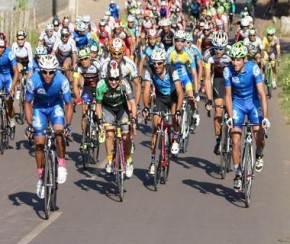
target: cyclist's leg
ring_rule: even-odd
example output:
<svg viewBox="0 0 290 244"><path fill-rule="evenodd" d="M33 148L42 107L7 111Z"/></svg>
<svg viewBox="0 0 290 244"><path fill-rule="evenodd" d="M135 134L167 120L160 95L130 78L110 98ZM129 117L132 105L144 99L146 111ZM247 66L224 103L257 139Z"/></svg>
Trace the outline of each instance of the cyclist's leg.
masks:
<svg viewBox="0 0 290 244"><path fill-rule="evenodd" d="M10 95L7 99L6 97L6 102L8 110L9 120L9 125L11 129L11 133L13 133L13 137L14 137L15 131L15 124L16 126L15 117L15 111L13 103L13 99ZM12 86L12 77L10 75L6 75L3 83L5 92L8 93L9 93Z"/></svg>
<svg viewBox="0 0 290 244"><path fill-rule="evenodd" d="M176 120L175 116L172 116L173 132L172 138L172 142L171 153L174 154L178 154L179 150L179 146L180 132L181 127L179 124L180 122ZM175 114L177 106L178 99L176 91L172 93L171 97L170 110L172 114Z"/></svg>
<svg viewBox="0 0 290 244"><path fill-rule="evenodd" d="M70 70L72 62L72 58L71 57L67 57L67 59L66 57L63 63L63 68L65 69L64 73L68 80L70 81Z"/></svg>
<svg viewBox="0 0 290 244"><path fill-rule="evenodd" d="M272 86L274 89L278 86L276 85L277 77L277 72L275 59L276 57L274 52L272 53L271 53L269 57L270 59L273 71L273 75Z"/></svg>

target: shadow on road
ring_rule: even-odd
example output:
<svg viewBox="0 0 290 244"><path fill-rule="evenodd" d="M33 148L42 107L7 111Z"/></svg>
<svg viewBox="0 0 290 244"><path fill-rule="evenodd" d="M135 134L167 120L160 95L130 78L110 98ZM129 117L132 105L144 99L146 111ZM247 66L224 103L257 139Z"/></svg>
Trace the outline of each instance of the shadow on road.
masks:
<svg viewBox="0 0 290 244"><path fill-rule="evenodd" d="M237 193L231 188L226 187L220 184L216 184L207 182L203 182L190 179L187 179L182 181L185 185L188 185L194 188L203 194L208 194L210 193L224 198L229 202L234 205L238 207L244 207L244 201L240 200L243 194Z"/></svg>
<svg viewBox="0 0 290 244"><path fill-rule="evenodd" d="M33 157L35 156L35 149L34 145L30 145L28 140L26 139L24 140L20 140L15 142L16 148L16 150L20 150L24 149L28 150L29 155Z"/></svg>
<svg viewBox="0 0 290 244"><path fill-rule="evenodd" d="M155 191L153 183L153 177L148 175L148 171L147 169L135 168L134 171L134 175L139 179L140 179L144 186L146 188L151 191Z"/></svg>
<svg viewBox="0 0 290 244"><path fill-rule="evenodd" d="M187 169L189 169L193 167L201 168L201 169L205 170L206 173L213 178L217 179L221 179L220 170L220 166L209 161L205 159L194 157L182 157L182 154L179 154L177 158L173 158L172 161L182 166Z"/></svg>
<svg viewBox="0 0 290 244"><path fill-rule="evenodd" d="M43 213L43 200L39 199L35 193L27 192L17 192L19 193L10 194L8 197L8 198L12 203L13 206L18 207L22 205L23 204L25 204L32 207L35 212L38 216L39 218L44 219L45 219L45 216L42 216L41 213Z"/></svg>

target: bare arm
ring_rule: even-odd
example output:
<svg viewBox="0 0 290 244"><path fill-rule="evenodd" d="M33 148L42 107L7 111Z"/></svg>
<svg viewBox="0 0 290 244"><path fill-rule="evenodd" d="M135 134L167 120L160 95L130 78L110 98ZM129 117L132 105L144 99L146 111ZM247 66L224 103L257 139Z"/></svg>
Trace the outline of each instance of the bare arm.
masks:
<svg viewBox="0 0 290 244"><path fill-rule="evenodd" d="M149 107L150 103L150 93L151 83L149 81L145 81L144 83L144 87L143 100L144 107Z"/></svg>
<svg viewBox="0 0 290 244"><path fill-rule="evenodd" d="M24 112L27 124L32 125L32 112L33 104L34 103L30 102L25 101L24 104Z"/></svg>
<svg viewBox="0 0 290 244"><path fill-rule="evenodd" d="M135 85L136 95L136 103L139 104L140 104L141 96L141 86L140 77L136 77L133 81Z"/></svg>
<svg viewBox="0 0 290 244"><path fill-rule="evenodd" d="M232 102L232 91L231 87L225 87L225 102L227 111L229 115L229 117L233 118L231 117L233 117Z"/></svg>
<svg viewBox="0 0 290 244"><path fill-rule="evenodd" d="M177 94L178 98L177 106L177 110L181 110L183 102L184 96L183 89L182 85L180 81L176 81L175 84Z"/></svg>
<svg viewBox="0 0 290 244"><path fill-rule="evenodd" d="M66 103L65 106L65 110L66 124L71 124L72 120L73 112L73 106L72 102L68 102L70 103Z"/></svg>
<svg viewBox="0 0 290 244"><path fill-rule="evenodd" d="M205 87L207 98L212 100L212 90L211 75L211 67L209 66L210 67L206 67L204 68L205 74Z"/></svg>
<svg viewBox="0 0 290 244"><path fill-rule="evenodd" d="M262 82L256 84L257 90L258 91L261 103L262 110L264 118L268 118L268 107L266 95L264 88L264 83Z"/></svg>

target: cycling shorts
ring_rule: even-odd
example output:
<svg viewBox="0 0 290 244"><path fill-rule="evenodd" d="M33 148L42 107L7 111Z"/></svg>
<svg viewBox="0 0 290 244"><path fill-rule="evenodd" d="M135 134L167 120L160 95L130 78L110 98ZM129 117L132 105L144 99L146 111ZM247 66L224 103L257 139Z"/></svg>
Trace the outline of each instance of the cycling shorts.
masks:
<svg viewBox="0 0 290 244"><path fill-rule="evenodd" d="M213 81L213 97L214 101L216 99L224 99L225 93L224 79L219 77L218 78L214 78Z"/></svg>
<svg viewBox="0 0 290 244"><path fill-rule="evenodd" d="M263 117L261 106L259 100L255 101L252 101L252 99L248 100L237 99L233 99L233 124L240 124L244 123L246 114L248 119L251 123L257 124L261 124ZM234 126L234 128L237 128L242 129L242 127L240 126Z"/></svg>
<svg viewBox="0 0 290 244"><path fill-rule="evenodd" d="M4 93L9 93L10 90L12 85L12 78L10 74L6 75L1 75L0 73L0 90L4 90L6 92Z"/></svg>
<svg viewBox="0 0 290 244"><path fill-rule="evenodd" d="M176 91L174 91L169 95L164 95L156 94L156 108L155 106L154 112L162 112L167 113L165 112L171 111L171 109L172 105L177 103L178 101L178 99Z"/></svg>
<svg viewBox="0 0 290 244"><path fill-rule="evenodd" d="M59 104L57 104L52 107L46 108L34 108L33 110L33 114L32 125L34 130L39 131L47 129L48 125L49 120L50 121L53 128L56 125L60 125L64 126L65 124L64 110L62 106ZM34 136L43 136L46 134L43 132L34 132Z"/></svg>
<svg viewBox="0 0 290 244"><path fill-rule="evenodd" d="M103 104L103 122L106 123L113 123L117 120L123 122L129 121L129 111L127 105L127 103L123 103L125 104L115 107L113 107L107 106ZM121 128L122 132L128 132L129 130L129 125L122 125Z"/></svg>

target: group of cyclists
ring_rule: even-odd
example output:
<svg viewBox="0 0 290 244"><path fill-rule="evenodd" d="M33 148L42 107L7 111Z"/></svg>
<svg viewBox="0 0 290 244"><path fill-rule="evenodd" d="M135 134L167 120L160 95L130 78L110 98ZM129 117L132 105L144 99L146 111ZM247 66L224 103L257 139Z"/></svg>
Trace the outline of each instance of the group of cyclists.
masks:
<svg viewBox="0 0 290 244"><path fill-rule="evenodd" d="M84 133L86 121L85 115L88 103L97 103L94 121L100 129L106 132L105 146L107 163L105 169L108 174L112 173L114 129L113 125L116 120L130 123L122 125L122 134L126 164L126 175L129 179L133 175L132 136L136 134L138 116L150 117L152 92L156 95L154 110L172 113L172 140L171 155L178 155L183 100L187 97L192 111L192 129L200 124L199 107L201 94L205 92L206 99L205 106L207 110L215 109L213 118L216 143L213 151L218 156L220 152L221 126L224 111L223 104L229 116L227 123L232 133L232 148L234 172L234 189L238 191L242 188L240 158L242 127L234 125L243 123L246 115L252 124L261 124L253 128L256 144L256 171L260 172L263 167L264 129L270 128L263 74L266 62L271 62L275 76L277 73L276 62L281 56L280 44L274 27L268 27L264 38L259 38L253 17L245 6L235 21L235 2L230 0L189 0L184 3L179 0L126 0L124 9L125 17L121 19L120 8L115 2L111 0L106 12L96 25L89 15L77 16L74 23L67 15L61 20L55 17L40 35L38 43L33 52L30 43L26 41L27 35L24 30L19 30L16 35L16 41L10 46L4 34L0 32L0 89L11 94L6 98L12 139L15 133L15 112L13 106L14 94L18 87L21 70L26 69L26 92L24 106L27 127L25 132L28 137L34 136L38 174L37 187L37 194L40 198L44 197L43 179L45 130L50 122L54 130L63 130L66 136L71 135L71 125L73 114L73 103L82 105L81 129ZM58 162L58 183L64 183L67 177L64 136L57 134L56 139ZM154 174L157 126L160 120L158 115L154 114L152 121L151 151L148 174ZM229 31L237 25L237 30L234 43L229 44ZM276 76L272 86L276 86Z"/></svg>

